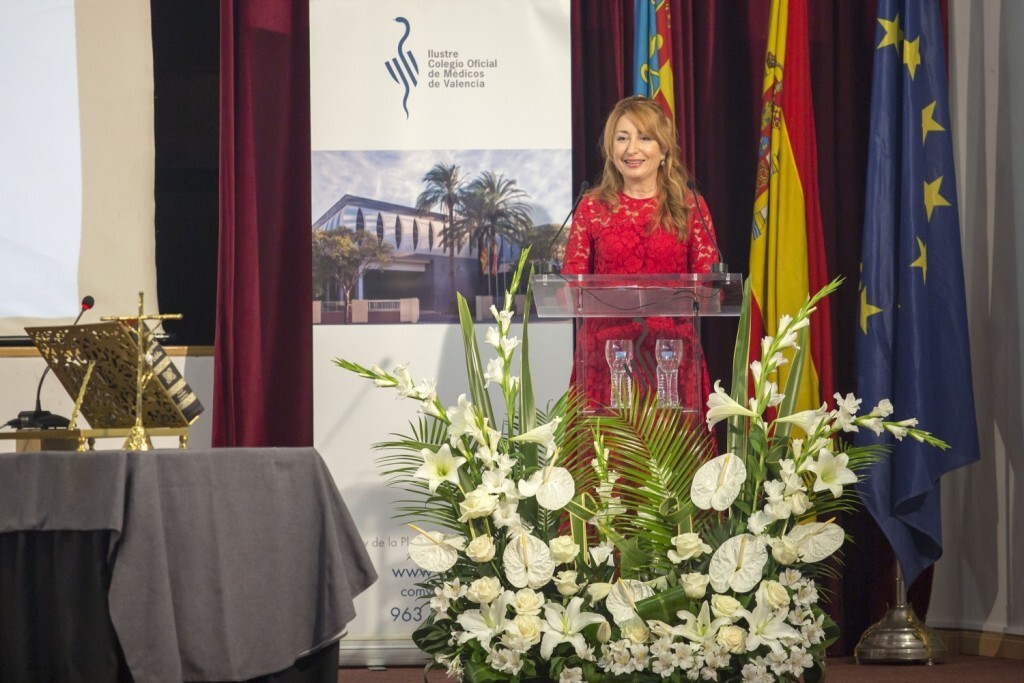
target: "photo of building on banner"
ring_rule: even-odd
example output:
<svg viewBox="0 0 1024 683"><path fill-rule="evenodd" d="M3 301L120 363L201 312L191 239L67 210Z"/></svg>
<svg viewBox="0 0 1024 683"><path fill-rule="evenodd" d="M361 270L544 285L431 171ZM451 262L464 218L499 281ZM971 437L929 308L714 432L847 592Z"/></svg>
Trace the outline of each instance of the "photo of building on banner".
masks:
<svg viewBox="0 0 1024 683"><path fill-rule="evenodd" d="M485 311L508 283L510 271L524 245L532 245L531 260L538 263L559 258L565 235L557 232L572 200L568 34L555 27L568 22L568 2L558 0L480 4L455 0L426 8L420 3L401 1L362 3L343 0L313 0L310 13L319 19L312 36L312 229L314 320L317 324L457 322L456 294ZM517 24L534 37L528 51L509 29Z"/></svg>

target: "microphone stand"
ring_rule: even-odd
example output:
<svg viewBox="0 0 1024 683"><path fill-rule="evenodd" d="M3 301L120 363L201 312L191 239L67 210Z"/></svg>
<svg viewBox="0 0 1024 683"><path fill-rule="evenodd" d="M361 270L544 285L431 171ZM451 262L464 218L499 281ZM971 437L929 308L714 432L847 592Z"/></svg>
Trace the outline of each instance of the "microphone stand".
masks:
<svg viewBox="0 0 1024 683"><path fill-rule="evenodd" d="M51 370L51 366L47 365L40 378L37 388L34 410L19 412L17 417L7 422L5 426L11 426L18 430L29 429L45 430L50 429L67 429L70 423L69 419L41 409L41 390L45 379ZM85 296L82 301L80 310L71 327L76 326L86 311L92 309L95 299L91 296Z"/></svg>
<svg viewBox="0 0 1024 683"><path fill-rule="evenodd" d="M569 221L575 212L586 191L589 187L588 181L583 181L580 186L579 190L570 210L560 226L558 230L550 241L547 248L547 253L550 254ZM543 263L539 271L541 273L553 274L554 270L554 259L549 259Z"/></svg>

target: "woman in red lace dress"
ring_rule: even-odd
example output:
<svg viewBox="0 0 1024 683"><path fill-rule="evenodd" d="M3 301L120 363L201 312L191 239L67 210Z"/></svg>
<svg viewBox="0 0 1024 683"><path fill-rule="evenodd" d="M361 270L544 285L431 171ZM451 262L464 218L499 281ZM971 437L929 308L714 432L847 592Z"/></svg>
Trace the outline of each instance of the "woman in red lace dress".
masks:
<svg viewBox="0 0 1024 683"><path fill-rule="evenodd" d="M561 272L565 275L588 274L644 274L707 273L718 259L713 237L714 231L705 201L693 191L688 172L682 164L674 124L653 100L637 96L619 101L606 120L602 143L604 166L602 180L581 201L575 213ZM638 363L653 368L655 339L683 339L687 348L696 342L693 328L687 318L586 318L577 333L573 381L585 364L585 389L591 406L607 406L610 398L610 372L605 357L605 342L610 339L635 339L633 371L635 392L648 389L652 379L638 371ZM703 412L703 400L709 392L707 375L701 354L699 383L685 360L678 373L680 403ZM702 394L694 396L698 385Z"/></svg>

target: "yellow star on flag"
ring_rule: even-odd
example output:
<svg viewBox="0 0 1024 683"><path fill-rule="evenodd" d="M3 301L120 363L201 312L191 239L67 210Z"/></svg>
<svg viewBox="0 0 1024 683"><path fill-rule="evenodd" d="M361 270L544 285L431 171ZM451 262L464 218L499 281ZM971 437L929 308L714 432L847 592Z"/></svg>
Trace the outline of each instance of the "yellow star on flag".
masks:
<svg viewBox="0 0 1024 683"><path fill-rule="evenodd" d="M921 117L922 121L922 143L924 143L929 132L937 132L946 130L943 126L936 121L934 117L934 112L937 104L936 100L923 108Z"/></svg>
<svg viewBox="0 0 1024 683"><path fill-rule="evenodd" d="M867 288L863 287L861 290L860 303L860 326L864 334L867 334L867 325L870 316L883 312L881 308L872 305L868 303L867 294Z"/></svg>
<svg viewBox="0 0 1024 683"><path fill-rule="evenodd" d="M949 201L940 194L940 190L943 176L940 176L931 183L924 182L924 201L928 220L930 221L934 208L941 206L950 206Z"/></svg>
<svg viewBox="0 0 1024 683"><path fill-rule="evenodd" d="M927 267L927 247L920 237L915 237L919 248L920 255L910 265L911 268L916 267L922 269L922 281L926 283Z"/></svg>
<svg viewBox="0 0 1024 683"><path fill-rule="evenodd" d="M915 78L916 68L921 64L920 47L920 36L912 41L904 41L903 59L910 72L911 79Z"/></svg>
<svg viewBox="0 0 1024 683"><path fill-rule="evenodd" d="M890 45L896 46L898 50L903 37L902 31L899 25L899 14L897 14L894 20L891 21L879 18L878 21L885 31L885 34L879 44L877 50Z"/></svg>

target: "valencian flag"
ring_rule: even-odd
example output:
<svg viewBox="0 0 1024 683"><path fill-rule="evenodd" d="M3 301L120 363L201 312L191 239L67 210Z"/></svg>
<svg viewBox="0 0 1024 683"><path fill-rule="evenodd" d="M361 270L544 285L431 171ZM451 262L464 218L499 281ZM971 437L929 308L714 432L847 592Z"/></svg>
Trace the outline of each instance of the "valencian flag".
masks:
<svg viewBox="0 0 1024 683"><path fill-rule="evenodd" d="M668 118L675 122L674 106L674 90L671 60L670 25L668 0L634 0L635 44L634 65L635 63L634 94L644 95L657 101Z"/></svg>
<svg viewBox="0 0 1024 683"><path fill-rule="evenodd" d="M772 0L763 86L761 124L750 257L751 303L751 360L758 358L763 335L775 335L782 314L794 315L809 296L828 284L818 193L816 140L811 95L806 0ZM827 298L818 303L810 331L808 361L804 365L795 410L811 410L832 399L831 322ZM778 385L784 389L790 365L780 367Z"/></svg>
<svg viewBox="0 0 1024 683"><path fill-rule="evenodd" d="M866 409L889 397L899 414L917 417L920 428L931 432L952 446L946 453L908 438L894 443L889 458L873 466L861 487L865 503L891 543L908 585L941 555L940 477L946 472L979 459L971 373L943 37L938 0L880 0L878 10L877 40L874 60L857 353L858 393ZM861 428L857 444L879 443L882 439Z"/></svg>

